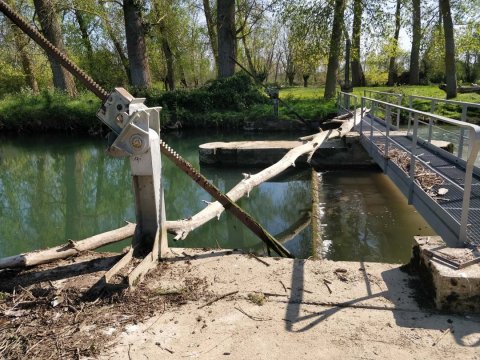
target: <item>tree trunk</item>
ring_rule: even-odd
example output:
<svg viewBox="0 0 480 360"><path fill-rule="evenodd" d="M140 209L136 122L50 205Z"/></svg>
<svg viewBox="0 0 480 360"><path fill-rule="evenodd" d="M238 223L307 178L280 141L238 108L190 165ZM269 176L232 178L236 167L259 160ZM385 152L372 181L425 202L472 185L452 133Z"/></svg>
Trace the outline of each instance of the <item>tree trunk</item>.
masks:
<svg viewBox="0 0 480 360"><path fill-rule="evenodd" d="M254 75L255 79L259 80L258 78L258 74L254 64L250 50L247 45L246 39L246 35L244 34L242 34L242 42L247 60L249 71Z"/></svg>
<svg viewBox="0 0 480 360"><path fill-rule="evenodd" d="M308 86L308 82L310 75L308 74L303 74L303 85L306 89Z"/></svg>
<svg viewBox="0 0 480 360"><path fill-rule="evenodd" d="M335 96L337 77L337 73L339 65L339 57L341 49L341 46L338 45L341 44L342 28L344 14L345 8L345 0L335 0L335 6L331 37L329 51L329 55L324 96L325 98L329 99Z"/></svg>
<svg viewBox="0 0 480 360"><path fill-rule="evenodd" d="M33 65L30 56L27 51L26 46L27 48L28 41L26 37L17 26L13 25L12 29L14 37L15 46L19 54L22 66L22 68L26 78L26 82L35 94L39 92L39 89L37 81L33 71Z"/></svg>
<svg viewBox="0 0 480 360"><path fill-rule="evenodd" d="M445 41L445 59L446 81L446 95L447 99L457 97L457 80L456 76L455 55L455 49L454 34L453 25L449 0L440 0L440 10L442 15L444 31Z"/></svg>
<svg viewBox="0 0 480 360"><path fill-rule="evenodd" d="M420 69L419 62L419 58L421 35L421 7L420 0L412 0L412 19L413 23L412 32L412 46L410 60L410 64L409 85L418 85L420 81L419 77Z"/></svg>
<svg viewBox="0 0 480 360"><path fill-rule="evenodd" d="M162 50L164 54L166 62L167 69L165 83L166 81L167 89L171 91L175 90L175 78L174 59L174 55L171 49L167 36L167 32L165 27L165 23L161 19L160 24L161 42L162 46Z"/></svg>
<svg viewBox="0 0 480 360"><path fill-rule="evenodd" d="M235 71L236 45L235 11L235 0L218 0L217 4L218 44L218 78L226 78L234 75Z"/></svg>
<svg viewBox="0 0 480 360"><path fill-rule="evenodd" d="M178 64L178 65L180 77L180 83L181 83L183 87L188 88L188 84L186 75L184 69L183 65L180 61Z"/></svg>
<svg viewBox="0 0 480 360"><path fill-rule="evenodd" d="M54 5L50 0L34 0L35 11L37 12L44 36L55 46L64 53L65 51L60 24L57 18ZM66 92L71 96L75 96L77 92L73 77L68 71L64 69L54 57L47 54L52 72L53 78L53 83L55 88Z"/></svg>
<svg viewBox="0 0 480 360"><path fill-rule="evenodd" d="M210 4L210 0L203 0L204 11L207 27L210 45L211 45L214 61L215 68L218 69L218 50L217 35L216 28L214 20L214 16Z"/></svg>
<svg viewBox="0 0 480 360"><path fill-rule="evenodd" d="M124 68L125 73L127 76L129 84L131 84L132 83L130 70L129 63L127 56L125 54L124 49L122 45L118 39L111 25L108 20L103 17L102 18L103 24L113 44L122 64Z"/></svg>
<svg viewBox="0 0 480 360"><path fill-rule="evenodd" d="M361 40L362 14L363 12L362 4L362 0L354 0L354 15L352 31L352 42L351 53L352 59L351 63L352 73L352 86L365 86L365 78L361 64L360 60L361 52L360 54Z"/></svg>
<svg viewBox="0 0 480 360"><path fill-rule="evenodd" d="M49 249L32 252L4 258L0 259L0 269L20 267L27 267L51 262L58 259L66 258L77 255L81 252L96 249L105 245L123 240L133 236L136 225L131 223L121 228L101 234L79 241L71 241L67 244L62 245Z"/></svg>
<svg viewBox="0 0 480 360"><path fill-rule="evenodd" d="M396 58L398 43L399 35L401 24L401 0L397 0L396 4L395 19L394 45L394 52L390 58L389 63L388 79L387 86L393 86L397 79L396 62Z"/></svg>
<svg viewBox="0 0 480 360"><path fill-rule="evenodd" d="M286 75L288 82L289 86L293 86L294 85L295 71L288 71L287 70Z"/></svg>
<svg viewBox="0 0 480 360"><path fill-rule="evenodd" d="M93 54L93 50L91 42L89 37L87 24L83 15L78 9L74 9L75 16L78 24L79 25L79 29L81 34L82 42L85 48L89 67L89 69L92 69L94 65Z"/></svg>
<svg viewBox="0 0 480 360"><path fill-rule="evenodd" d="M151 86L151 82L150 71L148 62L144 29L142 21L142 16L139 1L135 0L123 0L123 6L126 38L127 48L131 78L131 85L140 88L147 88Z"/></svg>

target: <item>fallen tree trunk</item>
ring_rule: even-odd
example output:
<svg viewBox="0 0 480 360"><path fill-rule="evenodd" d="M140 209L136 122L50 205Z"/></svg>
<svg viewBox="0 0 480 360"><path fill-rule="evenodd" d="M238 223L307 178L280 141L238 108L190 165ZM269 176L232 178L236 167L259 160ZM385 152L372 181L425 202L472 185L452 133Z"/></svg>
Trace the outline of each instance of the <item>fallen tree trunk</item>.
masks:
<svg viewBox="0 0 480 360"><path fill-rule="evenodd" d="M291 166L295 166L295 162L297 158L305 154L310 154L310 156L328 139L345 136L354 127L354 116L351 119L347 120L337 129L321 132L307 137L301 138L309 141L291 150L279 161L271 166L256 174L252 175L248 178L243 180L230 190L226 195L230 199L235 202L246 195L248 196L251 190L255 187L277 175L278 175ZM175 240L182 240L186 238L190 232L214 218L219 217L224 210L223 206L217 201L210 204L204 209L188 219L173 221L167 221L165 225L170 233L175 233ZM360 117L360 110L357 110L357 116Z"/></svg>
<svg viewBox="0 0 480 360"><path fill-rule="evenodd" d="M32 266L46 263L76 255L84 251L96 249L105 245L120 241L133 236L135 230L136 224L132 223L128 223L127 225L121 228L93 236L84 240L74 241L49 249L37 251L13 256L0 259L0 269Z"/></svg>

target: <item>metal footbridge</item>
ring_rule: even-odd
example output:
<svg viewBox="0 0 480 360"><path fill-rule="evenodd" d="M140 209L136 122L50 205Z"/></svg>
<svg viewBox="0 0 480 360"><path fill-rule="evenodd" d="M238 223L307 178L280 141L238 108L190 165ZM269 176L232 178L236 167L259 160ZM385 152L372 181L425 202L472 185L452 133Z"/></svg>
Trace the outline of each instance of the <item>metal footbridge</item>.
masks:
<svg viewBox="0 0 480 360"><path fill-rule="evenodd" d="M480 244L480 171L477 160L480 147L480 126L466 122L468 110L479 111L480 104L459 102L425 97L411 96L409 100L409 107L401 107L402 95L367 90L361 100L352 94L340 92L338 96L339 111L357 113L357 106L361 106L361 117L355 120L355 128L360 134L360 140L364 148L384 172L397 186L417 210L450 247L460 247ZM453 120L433 113L440 105L461 107L461 120ZM429 106L428 112L414 109L415 104L424 108Z"/></svg>

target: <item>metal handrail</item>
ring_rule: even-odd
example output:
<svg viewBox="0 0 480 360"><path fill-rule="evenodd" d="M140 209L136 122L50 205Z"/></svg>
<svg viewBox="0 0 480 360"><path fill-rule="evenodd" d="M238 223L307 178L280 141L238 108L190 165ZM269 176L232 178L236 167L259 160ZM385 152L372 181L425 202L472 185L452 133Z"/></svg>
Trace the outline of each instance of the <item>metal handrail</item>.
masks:
<svg viewBox="0 0 480 360"><path fill-rule="evenodd" d="M342 91L338 91L337 94L337 113L348 113L354 117L354 124L357 125L357 114L358 96L354 95L351 93L344 92ZM351 105L351 99L353 99L353 114L350 109Z"/></svg>
<svg viewBox="0 0 480 360"><path fill-rule="evenodd" d="M373 100L373 94L381 95L385 97L386 99L384 100L388 101L388 96L396 98L397 105L401 106L402 104L403 98L403 94L394 93L390 92L385 92L373 90L370 90L364 89L364 97L367 98L372 98ZM400 110L397 110L396 119L396 128L400 128ZM367 97L367 93L371 95Z"/></svg>
<svg viewBox="0 0 480 360"><path fill-rule="evenodd" d="M386 157L388 153L388 142L393 140L389 138L389 132L391 125L391 109L396 109L398 113L401 111L407 111L414 120L413 127L413 138L410 153L410 174L408 174L411 184L410 197L413 193L413 186L415 179L414 169L416 160L426 163L417 156L416 151L419 137L418 135L419 117L422 116L434 120L429 122L430 126L435 120L456 126L469 133L469 149L465 167L465 178L463 188L463 197L459 236L459 245L463 245L467 239L467 233L468 219L470 208L470 201L474 164L480 150L480 126L434 114L428 113L370 98L362 97L361 101L362 115L362 120L367 101L371 103L371 122L370 137L372 140L373 134L373 121L376 109L380 104L386 112L385 120L386 128L385 134L387 139L385 147ZM431 138L426 142L431 143ZM431 166L428 167L433 170ZM363 136L362 130L360 131ZM462 132L461 136L464 136Z"/></svg>
<svg viewBox="0 0 480 360"><path fill-rule="evenodd" d="M390 92L385 92L373 90L369 90L365 89L364 92L364 97L366 98L370 98L366 95L367 93L372 94L376 94L388 96L392 96L397 98L398 104L399 105L401 105L401 102L403 98L403 94L394 93Z"/></svg>
<svg viewBox="0 0 480 360"><path fill-rule="evenodd" d="M463 102L461 101L443 99L424 96L410 95L409 98L409 107L413 109L413 99L427 100L431 102L430 108L430 112L434 114L437 103L453 104L454 105L461 106L462 109L461 114L460 121L464 121L467 122L467 113L469 108L476 108L480 109L480 104L478 103ZM458 151L458 155L461 156L463 145L463 139L461 139L460 144Z"/></svg>

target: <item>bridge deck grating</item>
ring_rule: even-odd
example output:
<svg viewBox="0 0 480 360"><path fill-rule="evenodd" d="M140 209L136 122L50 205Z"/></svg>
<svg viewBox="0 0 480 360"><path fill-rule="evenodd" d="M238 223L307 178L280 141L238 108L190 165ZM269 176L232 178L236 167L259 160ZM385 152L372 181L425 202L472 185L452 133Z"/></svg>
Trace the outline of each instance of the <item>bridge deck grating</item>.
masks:
<svg viewBox="0 0 480 360"><path fill-rule="evenodd" d="M465 179L465 169L460 165L443 156L432 149L422 145L418 144L415 151L419 159L425 162L437 172L446 178L441 185L436 185L431 189L432 193L436 193L440 187L449 190L444 196L429 196L440 205L443 210L459 223L461 218L461 214L463 201L463 190L458 188L458 186L463 188ZM472 193L470 199L469 225L467 231L468 241L476 244L480 244L480 177L474 175L472 181ZM365 137L376 145L379 151L385 147L387 138L385 134L386 128L384 121L375 119L373 123L373 133L371 133L371 118L362 118L362 132ZM390 139L389 144L389 149L406 150L411 151L413 140L409 137L394 134ZM408 175L404 170L405 177L409 178ZM359 130L359 124L356 129Z"/></svg>

